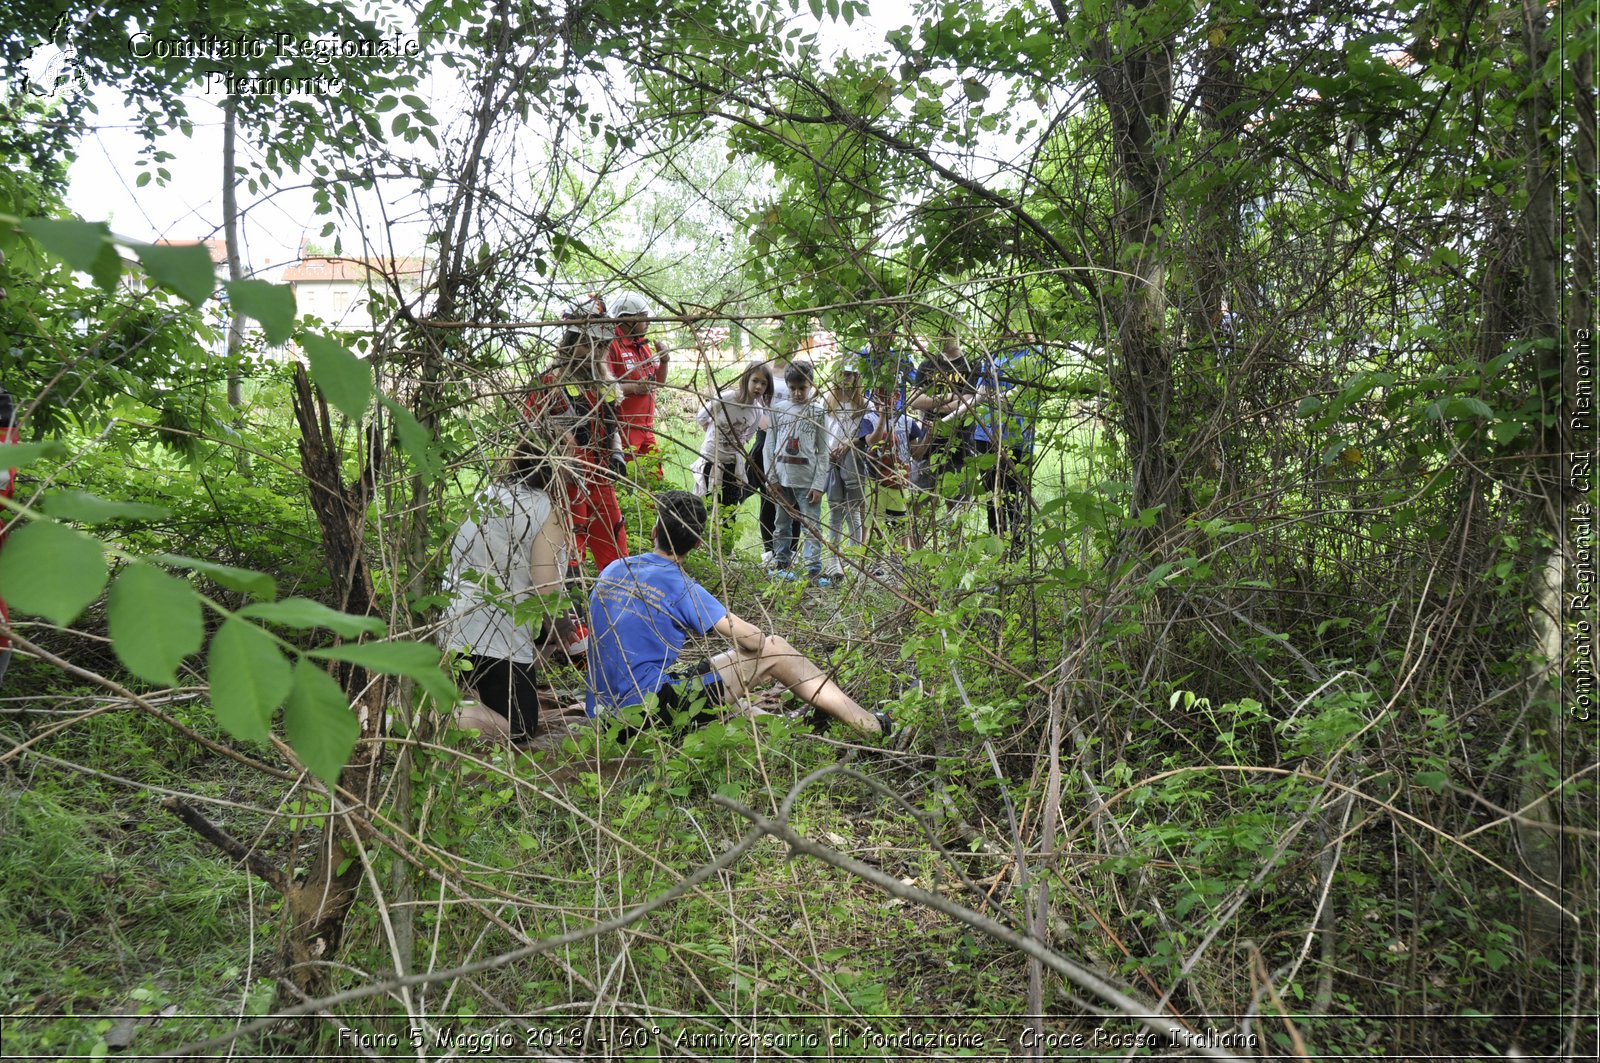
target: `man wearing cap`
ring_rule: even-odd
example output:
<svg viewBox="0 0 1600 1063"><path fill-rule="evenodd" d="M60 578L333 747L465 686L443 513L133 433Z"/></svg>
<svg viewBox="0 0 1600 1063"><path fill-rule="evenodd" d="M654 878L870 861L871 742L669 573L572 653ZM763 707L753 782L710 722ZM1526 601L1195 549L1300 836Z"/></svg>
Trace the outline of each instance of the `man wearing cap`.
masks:
<svg viewBox="0 0 1600 1063"><path fill-rule="evenodd" d="M610 375L619 383L622 393L618 414L624 449L629 460L643 454L657 452L657 443L653 428L655 412L655 390L667 379L668 355L655 349L646 338L651 306L641 294L625 290L612 298L609 309L617 323L609 352Z"/></svg>
<svg viewBox="0 0 1600 1063"><path fill-rule="evenodd" d="M604 569L589 600L593 643L589 658L589 714L612 714L643 706L647 723L696 724L718 718L717 706L732 705L752 688L767 681L778 681L804 702L866 734L887 736L893 727L888 713L867 711L781 636L766 633L733 613L684 570L683 560L703 542L706 516L703 500L687 491L665 491L659 496L652 552L621 558ZM687 638L714 633L732 641L734 647L692 666L676 667Z"/></svg>

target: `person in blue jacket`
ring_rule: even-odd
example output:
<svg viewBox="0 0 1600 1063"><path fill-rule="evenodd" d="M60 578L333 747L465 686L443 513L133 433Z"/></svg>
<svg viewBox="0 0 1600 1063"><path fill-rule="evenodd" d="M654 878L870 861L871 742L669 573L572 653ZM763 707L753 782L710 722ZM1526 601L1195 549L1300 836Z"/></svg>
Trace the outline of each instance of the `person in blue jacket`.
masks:
<svg viewBox="0 0 1600 1063"><path fill-rule="evenodd" d="M739 697L764 682L775 681L808 704L868 735L888 735L892 726L888 713L867 711L780 635L766 633L732 612L684 570L683 561L704 539L706 512L703 500L687 491L666 491L659 497L652 552L616 559L601 573L590 598L589 715L614 714L639 706L650 724L699 723L718 718L720 706L736 706ZM687 639L713 633L731 641L733 647L690 666L678 666Z"/></svg>
<svg viewBox="0 0 1600 1063"><path fill-rule="evenodd" d="M1037 397L1029 384L1037 378L1038 353L1031 345L1029 337L1011 335L999 351L985 355L981 363L972 439L973 454L993 456L993 465L982 470L983 492L989 498L988 526L992 534L1005 535L1012 553L1021 549L1028 506L1034 445Z"/></svg>

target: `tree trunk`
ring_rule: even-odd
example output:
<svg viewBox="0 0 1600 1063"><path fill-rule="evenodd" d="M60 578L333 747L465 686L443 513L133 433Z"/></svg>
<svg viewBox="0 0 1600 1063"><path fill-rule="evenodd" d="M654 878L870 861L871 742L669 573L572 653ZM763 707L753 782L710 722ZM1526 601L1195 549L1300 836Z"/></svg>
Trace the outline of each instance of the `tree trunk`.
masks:
<svg viewBox="0 0 1600 1063"><path fill-rule="evenodd" d="M239 247L236 183L236 155L237 97L230 93L223 102L223 130L222 161L223 170L222 198L225 244L229 281L237 281L243 278L242 262ZM226 355L229 365L227 381L227 401L234 409L242 405L242 380L235 364L242 348L244 335L244 316L236 309L231 309L227 338Z"/></svg>
<svg viewBox="0 0 1600 1063"><path fill-rule="evenodd" d="M285 877L287 918L280 956L282 974L302 995L315 996L325 994L346 919L357 895L362 869L357 850L349 843L350 826L345 811L367 814L381 776L387 683L357 665L335 665L333 673L356 710L361 734L340 779L341 789L354 796L357 804L352 808L336 794L333 814L325 821L307 876L296 878L292 867ZM320 393L314 392L302 366L294 367L294 411L300 430L301 462L318 522L328 569L337 596L336 607L348 613L367 615L373 606L373 589L364 547L366 489L362 481L346 487L342 480L341 456L333 434L328 407Z"/></svg>
<svg viewBox="0 0 1600 1063"><path fill-rule="evenodd" d="M1568 821L1567 796L1559 792L1544 799L1565 774L1565 718L1557 686L1564 639L1562 591L1566 566L1564 478L1572 443L1568 379L1572 371L1561 343L1558 278L1561 255L1556 189L1559 149L1553 140L1551 94L1543 69L1549 52L1547 8L1538 0L1523 0L1523 28L1528 84L1521 103L1528 201L1523 214L1523 242L1527 271L1524 316L1528 338L1536 344L1533 357L1542 418L1538 445L1527 466L1527 485L1536 524L1553 545L1539 557L1528 594L1531 625L1529 707L1524 716L1524 763L1518 805L1526 810L1517 827L1518 849L1528 878L1558 902L1566 896L1579 868L1565 857L1559 826ZM1564 920L1556 906L1532 894L1523 897L1527 955L1558 961Z"/></svg>
<svg viewBox="0 0 1600 1063"><path fill-rule="evenodd" d="M1196 92L1199 101L1197 142L1192 149L1191 181L1209 190L1194 203L1193 235L1185 242L1185 271L1194 289L1187 316L1185 345L1190 353L1184 400L1207 419L1188 448L1188 464L1201 477L1215 480L1218 493L1227 498L1239 490L1246 447L1241 437L1240 385L1249 369L1245 353L1234 346L1230 314L1240 304L1239 293L1229 290L1241 244L1241 203L1246 185L1234 151L1245 151L1244 125L1248 109L1239 106L1244 76L1239 70L1240 54L1234 38L1237 31L1220 15L1214 15Z"/></svg>
<svg viewBox="0 0 1600 1063"><path fill-rule="evenodd" d="M1581 329L1593 332L1595 324L1597 193L1597 171L1600 167L1600 150L1596 137L1595 52L1592 43L1597 13L1595 5L1572 5L1566 17L1580 21L1576 27L1568 25L1566 39L1578 46L1571 68L1572 78L1573 136L1570 151L1575 177L1573 192L1574 210L1571 299L1568 332L1574 334Z"/></svg>
<svg viewBox="0 0 1600 1063"><path fill-rule="evenodd" d="M1132 472L1132 512L1156 509L1154 525L1140 532L1141 552L1151 556L1160 540L1178 524L1181 514L1180 478L1170 426L1173 391L1173 366L1166 334L1168 248L1165 230L1165 148L1172 97L1173 35L1153 36L1114 52L1107 26L1089 28L1086 50L1097 92L1109 115L1124 202L1117 213L1119 301L1115 308L1117 337L1109 376L1122 411L1121 421ZM1064 22L1076 16L1061 0L1055 0L1056 14ZM1149 0L1126 0L1115 7L1144 11Z"/></svg>

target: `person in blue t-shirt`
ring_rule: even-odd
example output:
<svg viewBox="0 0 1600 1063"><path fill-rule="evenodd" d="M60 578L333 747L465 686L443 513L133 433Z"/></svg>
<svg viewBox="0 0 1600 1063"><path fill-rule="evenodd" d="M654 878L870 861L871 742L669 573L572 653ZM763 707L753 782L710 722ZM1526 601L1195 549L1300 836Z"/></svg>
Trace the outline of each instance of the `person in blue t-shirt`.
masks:
<svg viewBox="0 0 1600 1063"><path fill-rule="evenodd" d="M1029 495L1035 427L1033 421L1037 399L1027 385L1036 379L1038 355L1030 344L1031 337L1010 335L1000 351L986 355L981 364L976 419L972 434L973 453L994 456L994 465L983 472L984 492L989 498L988 526L992 534L1005 534L1013 554L1021 549Z"/></svg>
<svg viewBox="0 0 1600 1063"><path fill-rule="evenodd" d="M659 497L653 552L617 559L602 571L590 598L589 711L592 716L645 705L653 694L656 702L650 722L668 722L687 713L692 724L717 718L717 706L735 703L738 697L765 681L778 681L803 701L865 733L888 735L892 725L888 714L868 712L782 637L764 632L730 611L683 570L682 559L703 542L706 516L703 500L689 492L667 491ZM713 632L733 642L734 647L688 668L675 668L687 638Z"/></svg>

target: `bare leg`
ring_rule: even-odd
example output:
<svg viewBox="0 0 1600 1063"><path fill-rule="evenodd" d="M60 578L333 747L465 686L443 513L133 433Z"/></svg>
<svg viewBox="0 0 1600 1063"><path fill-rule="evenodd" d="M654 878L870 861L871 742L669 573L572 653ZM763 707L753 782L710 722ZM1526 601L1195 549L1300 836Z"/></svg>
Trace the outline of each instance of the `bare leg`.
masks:
<svg viewBox="0 0 1600 1063"><path fill-rule="evenodd" d="M758 653L748 653L736 648L713 657L709 663L728 691L735 696L741 696L764 681L775 680L805 702L868 735L882 733L877 718L855 701L820 669L780 636L768 635Z"/></svg>
<svg viewBox="0 0 1600 1063"><path fill-rule="evenodd" d="M453 721L457 727L464 730L477 730L482 738L489 741L500 743L510 741L510 723L499 713L476 702L467 704L456 710Z"/></svg>

